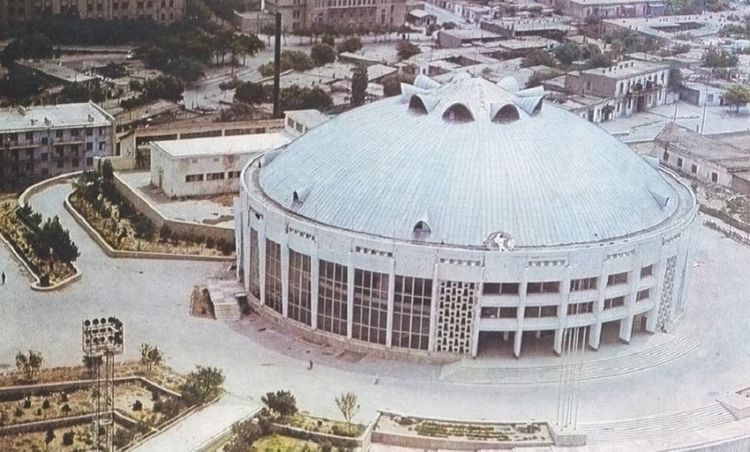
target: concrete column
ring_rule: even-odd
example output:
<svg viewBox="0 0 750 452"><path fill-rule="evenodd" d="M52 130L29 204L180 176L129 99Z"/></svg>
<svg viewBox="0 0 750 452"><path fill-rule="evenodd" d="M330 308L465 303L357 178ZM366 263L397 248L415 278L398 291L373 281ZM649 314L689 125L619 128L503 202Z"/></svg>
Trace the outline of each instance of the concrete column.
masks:
<svg viewBox="0 0 750 452"><path fill-rule="evenodd" d="M288 309L289 287L290 286L289 281L290 253L287 242L280 245L281 251L281 271L282 293L282 315L284 318L288 317Z"/></svg>
<svg viewBox="0 0 750 452"><path fill-rule="evenodd" d="M259 228L258 233L258 241L259 263L259 278L260 300L261 305L266 305L266 292L265 288L266 284L266 241L265 228Z"/></svg>
<svg viewBox="0 0 750 452"><path fill-rule="evenodd" d="M633 323L633 317L634 316L630 315L620 321L620 327L619 336L620 340L626 343L629 343L631 339Z"/></svg>
<svg viewBox="0 0 750 452"><path fill-rule="evenodd" d="M514 343L513 352L515 357L519 358L521 354L523 333L524 312L526 303L527 293L527 286L529 277L528 272L528 265L524 272L524 275L519 289L520 300L517 312L517 326L514 338Z"/></svg>
<svg viewBox="0 0 750 452"><path fill-rule="evenodd" d="M351 251L348 258L349 262L347 268L347 338L351 339L353 330L353 320L354 298L354 278L355 268L352 262Z"/></svg>
<svg viewBox="0 0 750 452"><path fill-rule="evenodd" d="M394 310L395 282L395 260L391 257L390 267L388 275L388 287L387 310L386 339L386 347L390 348L392 344L393 320Z"/></svg>
<svg viewBox="0 0 750 452"><path fill-rule="evenodd" d="M483 284L485 277L485 267L483 266L480 273L480 281L477 289L475 293L475 301L473 311L473 317L471 335L471 356L475 358L478 354L479 332L479 324L481 316L481 299L483 291Z"/></svg>
<svg viewBox="0 0 750 452"><path fill-rule="evenodd" d="M562 342L564 330L565 328L562 326L555 330L553 347L555 352L558 356L562 355Z"/></svg>
<svg viewBox="0 0 750 452"><path fill-rule="evenodd" d="M661 299L666 270L666 259L662 243L659 254L659 261L654 263L653 276L656 280L656 285L652 288L651 295L653 307L646 315L647 319L646 330L651 333L655 333L657 328L658 318L658 314L660 309Z"/></svg>
<svg viewBox="0 0 750 452"><path fill-rule="evenodd" d="M311 329L317 329L317 324L319 296L319 262L317 249L311 253L310 259L311 259L310 277L311 309Z"/></svg>
<svg viewBox="0 0 750 452"><path fill-rule="evenodd" d="M432 282L432 288L430 308L430 330L428 348L428 352L435 352L437 349L437 325L438 305L440 293L439 292L439 260L434 265L434 270Z"/></svg>
<svg viewBox="0 0 750 452"><path fill-rule="evenodd" d="M594 312L596 319L595 323L590 326L588 346L594 350L598 350L600 344L602 327L602 314L604 306L604 301L606 297L607 281L610 270L609 262L605 260L602 265L599 277L597 281L598 297L594 305Z"/></svg>
<svg viewBox="0 0 750 452"><path fill-rule="evenodd" d="M562 354L562 340L564 331L567 324L567 311L570 300L570 284L572 272L572 268L570 264L566 265L565 277L562 283L562 290L560 306L558 310L558 327L555 331L553 343L553 349L558 356Z"/></svg>

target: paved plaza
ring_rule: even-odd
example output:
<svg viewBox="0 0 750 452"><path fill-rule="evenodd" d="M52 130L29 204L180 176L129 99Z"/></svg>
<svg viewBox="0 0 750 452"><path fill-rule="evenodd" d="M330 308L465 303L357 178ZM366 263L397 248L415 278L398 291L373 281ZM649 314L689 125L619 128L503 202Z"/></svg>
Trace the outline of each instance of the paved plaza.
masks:
<svg viewBox="0 0 750 452"><path fill-rule="evenodd" d="M329 348L294 340L268 328L259 318L228 323L188 317L189 295L194 284L203 284L227 264L184 261L109 259L63 209L63 200L71 186L59 183L30 198L31 205L46 216L58 215L82 253L77 264L84 277L71 286L52 293L32 292L28 279L5 247L0 247L0 269L8 275L7 284L0 287L0 365L12 365L17 350L40 349L48 366L80 364L80 323L84 318L114 315L124 320L126 359L137 359L140 342L156 344L165 352L167 363L179 372L188 372L197 364L221 367L227 378L225 388L231 393L256 403L264 392L290 388L302 409L329 417L340 417L333 397L350 389L358 394L362 408L356 419L365 422L371 420L379 408L421 415L463 419L521 420L555 420L558 383L541 382L519 385L501 381L472 381L470 371L465 379L446 379L443 366L377 359L351 353L336 355ZM579 419L586 424L693 410L701 416L712 416L717 425L725 419L712 408L718 395L750 386L750 332L746 326L750 313L749 289L750 249L701 226L695 228L687 314L671 335L638 336L630 347L614 342L603 344L601 351L587 353L586 361L617 359L682 338L697 341L681 356L630 372L581 382ZM519 360L507 358L504 362L517 368L554 367L560 361L553 356L528 353ZM313 370L307 370L309 359L315 362ZM489 362L503 362L493 356Z"/></svg>

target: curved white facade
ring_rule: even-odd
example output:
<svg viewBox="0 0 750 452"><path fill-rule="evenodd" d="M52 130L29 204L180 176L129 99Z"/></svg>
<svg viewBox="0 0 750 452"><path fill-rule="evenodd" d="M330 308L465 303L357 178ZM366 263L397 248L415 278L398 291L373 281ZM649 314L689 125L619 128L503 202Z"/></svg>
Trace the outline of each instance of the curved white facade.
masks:
<svg viewBox="0 0 750 452"><path fill-rule="evenodd" d="M688 244L697 206L691 190L668 170L657 170L644 163L635 182L649 185L628 187L635 194L626 201L614 199L602 203L604 208L621 205L636 215L641 202L649 226L620 235L570 244L532 245L538 236L544 241L583 236L579 233L534 231L549 224L542 221L513 230L505 224L481 224L482 234L495 230L520 239L516 244L491 233L484 244L456 244L434 237L479 237L474 231L440 229L451 218L440 212L409 211L400 199L396 213L416 225L407 235L342 227L337 221L323 221L307 203L316 198L315 176L325 180L323 192L337 182L319 169L288 198L276 192L290 175L278 178L281 185L268 185L269 177L295 167L294 156L309 162L311 153L321 152L319 139L342 129L368 111L367 107L348 112L308 133L276 154L257 157L243 170L241 194L236 204L236 224L238 273L248 292L251 303L257 309L302 332L357 347L433 355L477 354L484 332L500 332L513 343L514 356L521 356L525 334L550 333L555 352L560 353L565 328L589 326L588 345L598 348L604 323L619 322L619 338L629 341L636 322L650 332L671 327L684 310ZM565 127L577 126L580 119L543 106L553 112L533 110L516 118L517 122L568 118ZM461 95L460 85L471 82L463 78L444 88L423 91L439 99L448 99L449 109ZM525 93L508 93L482 80L483 97L506 98L523 108ZM485 105L489 116L496 105L466 102L475 122L480 122ZM629 161L630 156L614 158L603 154L605 160L582 166L581 172L612 162ZM655 182L664 198L642 196ZM541 143L555 161L556 142ZM387 202L388 198L377 198L377 187L370 187L372 203ZM374 103L384 107L395 108L398 99L388 99ZM621 143L613 138L609 143L616 153L622 153ZM438 169L414 177L441 178ZM398 106L407 111L410 91L405 86L405 101ZM623 212L599 212L615 221ZM615 196L622 187L604 189L608 196ZM499 221L491 212L482 219ZM663 214L653 209L661 201ZM596 174L597 180L605 180L607 175ZM481 127L461 124L446 129L458 127ZM555 205L555 216L564 216ZM515 123L492 126L515 127ZM571 205L570 216L579 208ZM637 219L626 225L641 225ZM473 218L463 219L471 227ZM391 169L396 179L400 170ZM575 196L561 196L574 202ZM383 170L374 163L373 171ZM615 224L610 230L621 232ZM377 137L371 146L379 146Z"/></svg>

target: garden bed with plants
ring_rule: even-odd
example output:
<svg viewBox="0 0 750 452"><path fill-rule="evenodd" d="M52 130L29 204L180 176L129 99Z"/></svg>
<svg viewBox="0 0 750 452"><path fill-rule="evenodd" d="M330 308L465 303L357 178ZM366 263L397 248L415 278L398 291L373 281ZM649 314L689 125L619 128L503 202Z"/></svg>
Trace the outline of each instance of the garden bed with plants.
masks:
<svg viewBox="0 0 750 452"><path fill-rule="evenodd" d="M76 270L71 263L76 260L79 254L76 245L71 240L68 231L62 228L57 217L43 221L41 214L33 212L30 206L19 207L15 200L7 200L0 203L0 233L36 276L41 287L47 287L63 281L75 275Z"/></svg>
<svg viewBox="0 0 750 452"><path fill-rule="evenodd" d="M546 423L530 422L524 423L463 422L426 419L382 413L375 428L376 431L400 435L411 435L452 440L461 440L495 442L511 442L515 443L530 442L536 443L552 441L550 432Z"/></svg>
<svg viewBox="0 0 750 452"><path fill-rule="evenodd" d="M101 173L90 171L84 173L73 182L74 190L69 199L71 205L99 234L114 250L216 257L229 256L234 250L234 243L203 237L193 238L176 234L165 224L159 230L147 216L137 211L134 207L117 189L114 182L111 166L106 162L103 166Z"/></svg>

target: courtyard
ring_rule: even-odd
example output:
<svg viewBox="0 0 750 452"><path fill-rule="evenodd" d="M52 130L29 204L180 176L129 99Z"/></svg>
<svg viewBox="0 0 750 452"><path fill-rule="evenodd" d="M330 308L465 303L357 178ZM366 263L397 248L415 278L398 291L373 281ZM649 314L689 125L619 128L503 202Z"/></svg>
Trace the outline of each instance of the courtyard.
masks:
<svg viewBox="0 0 750 452"><path fill-rule="evenodd" d="M378 359L353 353L335 354L328 348L286 337L253 316L235 324L190 317L188 313L191 288L226 268L225 263L107 258L63 208L63 198L72 190L68 184L57 184L29 198L32 207L46 216L58 215L82 253L76 264L84 278L58 291L44 294L30 290L28 278L6 248L0 246L0 269L9 277L0 290L0 369L12 367L14 356L19 350L38 349L45 357L45 367L80 363L80 329L83 318L115 315L125 324L125 359L138 359L140 342L156 344L164 351L167 363L180 373L190 372L196 364L220 367L227 377L225 388L234 395L260 403L260 394L277 389L288 389L314 414L336 419L339 415L333 396L342 391L355 391L362 405L356 421L369 422L380 408L417 416L508 421L554 420L558 395L558 383L535 377L534 370L559 366L559 359L546 353L525 353L521 360L492 356L443 366ZM750 249L702 226L695 225L690 263L691 278L686 314L674 331L649 336L637 335L630 347L613 341L604 344L599 352L586 352L586 365L593 368L609 368L639 352L678 340L692 341L692 345L672 358L617 373L597 373L581 383L579 421L596 431L595 423L660 415L708 407L700 415L709 423L729 422L724 413L715 410L717 396L750 386L750 351L744 346L749 336L745 319L750 318L750 304L744 298L750 288L746 270L750 265ZM523 368L531 377L523 384L504 378L503 367ZM672 431L693 428L688 418L684 418ZM490 378L476 378L481 371ZM315 364L312 370L307 369L311 359ZM456 374L456 365L465 367Z"/></svg>

